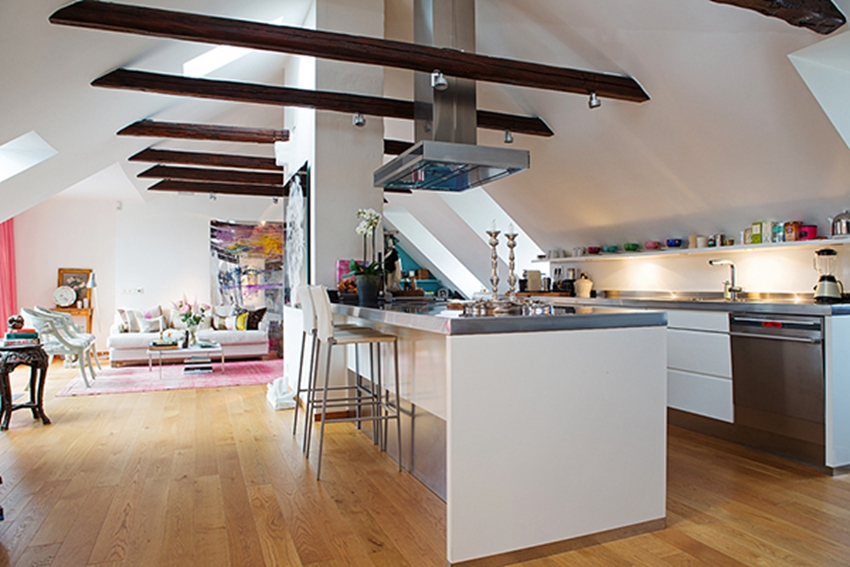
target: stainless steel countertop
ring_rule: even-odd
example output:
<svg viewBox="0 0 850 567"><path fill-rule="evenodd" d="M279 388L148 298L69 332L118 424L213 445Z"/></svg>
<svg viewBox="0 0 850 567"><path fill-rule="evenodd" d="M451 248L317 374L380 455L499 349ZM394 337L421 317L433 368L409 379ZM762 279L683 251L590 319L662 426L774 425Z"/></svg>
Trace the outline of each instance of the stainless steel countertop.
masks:
<svg viewBox="0 0 850 567"><path fill-rule="evenodd" d="M541 315L465 316L458 310L450 310L442 303L414 303L407 302L376 308L342 304L333 304L334 313L359 318L369 321L447 335L459 335L528 332L635 327L664 326L668 322L664 311L644 310L613 309L602 307L567 307L554 314Z"/></svg>
<svg viewBox="0 0 850 567"><path fill-rule="evenodd" d="M593 306L615 308L642 308L668 310L697 310L819 316L850 315L850 303L828 304L816 304L811 295L786 293L752 293L744 294L743 300L731 301L723 299L722 293L706 292L642 292L638 291L622 292L607 291L605 297L589 299L551 296L533 296L537 299L550 301L557 305ZM613 293L616 297L609 297Z"/></svg>

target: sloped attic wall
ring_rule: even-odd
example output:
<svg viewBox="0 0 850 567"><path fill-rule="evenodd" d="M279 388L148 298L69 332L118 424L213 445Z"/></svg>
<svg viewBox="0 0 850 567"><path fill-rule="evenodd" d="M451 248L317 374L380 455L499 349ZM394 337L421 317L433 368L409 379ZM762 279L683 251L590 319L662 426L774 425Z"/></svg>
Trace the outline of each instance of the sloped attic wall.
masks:
<svg viewBox="0 0 850 567"><path fill-rule="evenodd" d="M515 147L531 149L531 170L487 186L487 190L542 248L637 241L720 231L735 235L755 219L798 219L817 223L823 233L827 228L826 217L850 205L850 153L787 58L788 54L822 40L821 36L756 13L703 0L644 0L635 3L612 0L543 1L523 4L512 0L477 2L478 52L571 67L630 74L642 84L653 99L643 105L605 100L601 108L590 112L583 96L479 83L479 108L542 116L557 134L548 139L516 135ZM386 88L388 96L410 96L400 73L387 74ZM479 130L480 144L502 145L501 133ZM407 8L397 7L394 13L405 17ZM849 0L836 2L846 13Z"/></svg>

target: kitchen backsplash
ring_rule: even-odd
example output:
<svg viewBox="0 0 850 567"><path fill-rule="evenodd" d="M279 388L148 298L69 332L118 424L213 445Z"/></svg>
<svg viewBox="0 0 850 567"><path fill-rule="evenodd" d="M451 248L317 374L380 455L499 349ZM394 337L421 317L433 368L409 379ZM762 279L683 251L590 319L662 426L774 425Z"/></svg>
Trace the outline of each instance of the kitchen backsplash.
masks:
<svg viewBox="0 0 850 567"><path fill-rule="evenodd" d="M654 255L648 252L644 258L638 253L615 260L568 263L587 273L594 283L594 289L607 289L645 291L723 291L722 282L730 278L730 269L725 266L712 266L707 263L711 259L728 259L736 264L738 285L747 291L811 293L819 276L813 265L815 246L787 247L764 245L764 248L727 250L721 247L712 253L705 253L674 255ZM824 243L838 251L838 268L835 275L843 282L850 283L850 246Z"/></svg>

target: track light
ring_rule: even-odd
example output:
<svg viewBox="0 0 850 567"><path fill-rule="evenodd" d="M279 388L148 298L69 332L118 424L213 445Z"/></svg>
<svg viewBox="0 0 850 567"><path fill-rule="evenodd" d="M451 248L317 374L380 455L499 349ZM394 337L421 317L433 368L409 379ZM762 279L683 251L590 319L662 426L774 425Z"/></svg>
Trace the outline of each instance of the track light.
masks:
<svg viewBox="0 0 850 567"><path fill-rule="evenodd" d="M514 141L512 134L509 130L505 130L504 135L504 143L507 144L512 144Z"/></svg>
<svg viewBox="0 0 850 567"><path fill-rule="evenodd" d="M589 98L588 105L590 109L594 109L601 106L601 101L598 97L595 91L591 91Z"/></svg>
<svg viewBox="0 0 850 567"><path fill-rule="evenodd" d="M212 192L209 195L209 197L211 201L215 201L217 198L216 194Z"/></svg>
<svg viewBox="0 0 850 567"><path fill-rule="evenodd" d="M358 112L353 117L353 125L357 127L361 127L365 126L366 122L365 118L363 114Z"/></svg>
<svg viewBox="0 0 850 567"><path fill-rule="evenodd" d="M277 205L279 201L279 198L277 197L272 197L272 201L274 205Z"/></svg>
<svg viewBox="0 0 850 567"><path fill-rule="evenodd" d="M431 85L435 90L440 91L445 91L448 87L448 83L445 77L442 72L438 70L434 70L431 74Z"/></svg>

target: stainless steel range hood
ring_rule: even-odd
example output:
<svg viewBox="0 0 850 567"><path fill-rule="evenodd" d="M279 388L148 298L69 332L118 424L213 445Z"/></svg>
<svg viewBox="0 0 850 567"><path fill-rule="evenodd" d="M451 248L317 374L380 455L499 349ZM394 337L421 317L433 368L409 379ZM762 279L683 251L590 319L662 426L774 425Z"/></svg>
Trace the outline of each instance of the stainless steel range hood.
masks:
<svg viewBox="0 0 850 567"><path fill-rule="evenodd" d="M405 152L374 172L374 185L397 190L424 190L461 191L503 178L511 174L529 168L530 156L529 151L475 145L424 140L417 143Z"/></svg>
<svg viewBox="0 0 850 567"><path fill-rule="evenodd" d="M374 172L374 185L395 190L426 190L461 191L500 179L530 167L530 155L529 151L477 145L476 90L475 81L446 77L449 86L444 90L437 90L431 86L431 75L427 73L415 73L415 145ZM414 27L416 43L473 52L476 46L474 0L414 0Z"/></svg>

